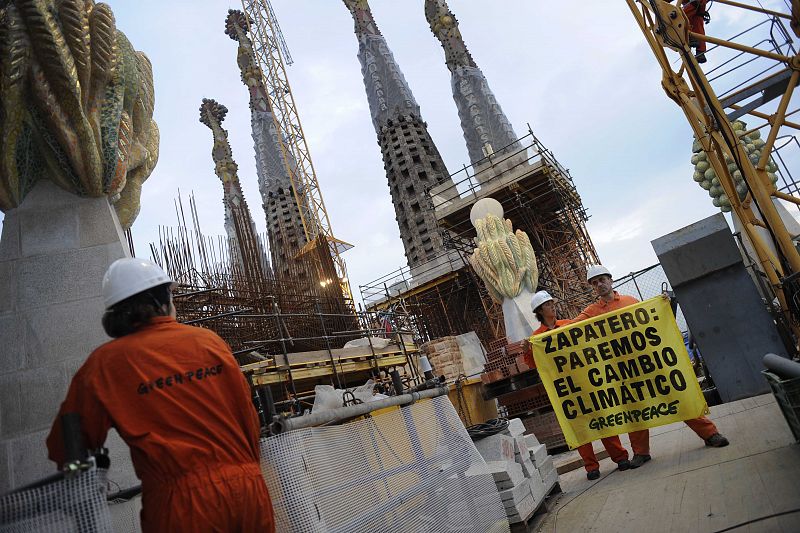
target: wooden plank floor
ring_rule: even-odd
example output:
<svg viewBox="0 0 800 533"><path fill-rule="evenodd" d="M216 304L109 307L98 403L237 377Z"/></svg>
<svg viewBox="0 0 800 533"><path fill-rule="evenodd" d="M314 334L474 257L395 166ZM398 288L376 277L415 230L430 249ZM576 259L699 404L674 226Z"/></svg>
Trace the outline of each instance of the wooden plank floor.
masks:
<svg viewBox="0 0 800 533"><path fill-rule="evenodd" d="M765 395L711 408L711 416L720 431L731 440L730 446L718 449L708 447L683 423L651 429L651 461L638 469L619 473L609 458L601 460L601 480L589 482L582 468L560 475L560 483L564 492L550 507L550 511L532 531L551 532L716 532L755 519L800 508L800 444L796 444L772 395ZM800 532L800 512L755 522L732 530L738 532ZM628 436L622 436L623 443L630 451Z"/></svg>

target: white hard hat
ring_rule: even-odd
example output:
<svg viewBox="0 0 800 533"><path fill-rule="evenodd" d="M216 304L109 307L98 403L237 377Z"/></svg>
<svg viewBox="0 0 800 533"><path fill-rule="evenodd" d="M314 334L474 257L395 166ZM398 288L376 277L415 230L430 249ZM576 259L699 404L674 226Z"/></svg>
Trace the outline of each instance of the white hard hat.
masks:
<svg viewBox="0 0 800 533"><path fill-rule="evenodd" d="M601 265L591 265L587 270L587 282L596 277L602 275L606 275L611 276L611 272L605 267Z"/></svg>
<svg viewBox="0 0 800 533"><path fill-rule="evenodd" d="M175 284L166 273L160 267L148 260L137 258L121 258L111 264L104 276L102 283L102 296L107 309L129 297L157 286L168 283Z"/></svg>
<svg viewBox="0 0 800 533"><path fill-rule="evenodd" d="M546 291L542 290L535 293L532 299L531 303L531 307L534 312L543 304L548 301L552 301L553 297Z"/></svg>

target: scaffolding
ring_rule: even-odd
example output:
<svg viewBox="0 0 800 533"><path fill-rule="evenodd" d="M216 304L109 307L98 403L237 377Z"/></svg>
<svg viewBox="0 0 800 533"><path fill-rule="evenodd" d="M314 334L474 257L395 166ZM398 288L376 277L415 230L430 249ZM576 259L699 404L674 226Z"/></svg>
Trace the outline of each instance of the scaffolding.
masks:
<svg viewBox="0 0 800 533"><path fill-rule="evenodd" d="M412 270L405 267L359 287L366 308L373 310L392 309L400 304L413 316L417 334L422 341L474 331L486 347L505 337L500 305L491 299L483 283L469 266L468 258L474 249L475 230L469 219L470 208L481 198L491 197L500 202L514 227L527 233L535 250L540 273L539 288L548 290L558 301L561 316L576 316L592 299L591 289L586 282L586 265L599 263L597 253L585 227L588 216L569 173L529 129L528 134L484 159L453 174L452 183L429 190L446 247L436 258Z"/></svg>
<svg viewBox="0 0 800 533"><path fill-rule="evenodd" d="M293 270L287 278L260 268L261 263L254 251L265 245L265 236L241 232L239 243L245 261L240 260L232 238L206 236L202 233L194 199L190 196L189 207L191 226L187 226L181 198L175 202L179 225L175 228L159 227L159 242L150 244L152 258L179 284L173 293L178 321L183 323L211 329L228 343L254 389L255 396L264 398L261 411L264 424L271 419L270 413L283 412L301 413L313 401L315 385L324 384L346 389L373 379L380 388L389 381L388 372L398 368L407 386L421 382L412 357L419 352L409 330L393 325L409 323L408 317L394 311L352 313L352 302L343 302L339 283L316 283L297 269L308 269L308 273L320 265L334 271L334 264L304 255L293 262ZM361 340L356 347L346 347L347 342ZM237 233L250 226L236 223Z"/></svg>
<svg viewBox="0 0 800 533"><path fill-rule="evenodd" d="M704 151L725 195L724 207L730 209L755 253L761 274L765 277L779 303L777 320L800 336L800 256L795 235L790 234L776 204L781 201L800 206L797 186L788 168L797 162L796 148L800 146L791 131L800 128L799 124L788 119L799 110L793 91L800 80L799 57L785 23L791 24L796 36L800 4L786 1L779 11L748 3L730 0L715 0L712 18L723 11L740 22L741 30L731 37L723 38L706 34L702 24L695 16L691 21L679 7L661 0L626 0L651 50L662 68L662 85L668 96L680 107L693 130L698 147ZM732 123L743 118L751 122L741 136L764 130L767 136L752 160ZM773 173L772 160L778 165L780 172Z"/></svg>

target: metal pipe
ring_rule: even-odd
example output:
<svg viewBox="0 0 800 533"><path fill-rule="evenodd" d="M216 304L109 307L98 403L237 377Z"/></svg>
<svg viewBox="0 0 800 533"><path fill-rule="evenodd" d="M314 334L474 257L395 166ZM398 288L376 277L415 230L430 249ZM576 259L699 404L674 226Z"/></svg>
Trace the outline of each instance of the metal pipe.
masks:
<svg viewBox="0 0 800 533"><path fill-rule="evenodd" d="M800 363L791 360L772 353L767 353L763 358L763 362L766 367L783 379L789 379L800 378Z"/></svg>
<svg viewBox="0 0 800 533"><path fill-rule="evenodd" d="M272 434L278 434L305 428L318 426L351 418L364 415L380 409L395 406L401 406L413 403L421 399L432 398L448 394L449 389L447 385L431 389L364 403L297 417L276 419L271 425Z"/></svg>

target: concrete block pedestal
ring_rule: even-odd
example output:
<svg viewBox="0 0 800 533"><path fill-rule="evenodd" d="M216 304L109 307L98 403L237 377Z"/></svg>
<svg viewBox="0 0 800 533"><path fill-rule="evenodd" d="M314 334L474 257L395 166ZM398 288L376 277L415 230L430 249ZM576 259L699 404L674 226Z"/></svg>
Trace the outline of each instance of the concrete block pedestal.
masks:
<svg viewBox="0 0 800 533"><path fill-rule="evenodd" d="M129 254L126 242L113 208L105 198L79 198L46 181L40 181L18 207L5 214L0 241L0 388L0 493L36 480L53 472L56 466L47 459L45 439L72 377L92 350L108 340L101 326L103 307L100 291L102 276L112 262ZM129 450L115 433L109 439L112 467L110 478L124 489L138 483L130 463Z"/></svg>

